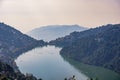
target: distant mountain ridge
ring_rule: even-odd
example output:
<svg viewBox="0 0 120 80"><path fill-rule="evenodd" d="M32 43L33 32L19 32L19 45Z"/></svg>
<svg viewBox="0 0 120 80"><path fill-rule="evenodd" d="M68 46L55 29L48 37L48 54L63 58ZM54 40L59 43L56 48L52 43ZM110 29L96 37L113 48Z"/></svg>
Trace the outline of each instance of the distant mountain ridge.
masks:
<svg viewBox="0 0 120 80"><path fill-rule="evenodd" d="M50 41L55 39L59 37L65 37L63 36L68 35L72 32L77 31L82 31L88 29L84 27L80 27L79 25L48 25L50 26L46 26L34 29L26 34L28 34L28 35L36 39L41 40L41 39L45 41Z"/></svg>
<svg viewBox="0 0 120 80"><path fill-rule="evenodd" d="M119 73L120 75L120 24L116 24L114 25L110 24L108 25L102 26L95 28L80 32L74 32L69 35L65 37L59 38L50 42L49 44L58 46L62 46L63 48L60 53L61 53L61 55L65 56L72 59L76 60L83 63L94 65L101 66L110 69Z"/></svg>

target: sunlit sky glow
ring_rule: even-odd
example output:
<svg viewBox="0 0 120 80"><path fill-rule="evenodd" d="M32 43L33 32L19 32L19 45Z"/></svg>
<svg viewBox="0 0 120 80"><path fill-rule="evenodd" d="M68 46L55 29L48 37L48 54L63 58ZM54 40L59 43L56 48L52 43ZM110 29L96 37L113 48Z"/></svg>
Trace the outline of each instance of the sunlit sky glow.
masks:
<svg viewBox="0 0 120 80"><path fill-rule="evenodd" d="M48 25L65 24L76 24L87 27L94 27L105 24L111 24L120 23L120 0L0 0L0 21L13 26L17 29L21 30L23 32L27 32L37 27Z"/></svg>

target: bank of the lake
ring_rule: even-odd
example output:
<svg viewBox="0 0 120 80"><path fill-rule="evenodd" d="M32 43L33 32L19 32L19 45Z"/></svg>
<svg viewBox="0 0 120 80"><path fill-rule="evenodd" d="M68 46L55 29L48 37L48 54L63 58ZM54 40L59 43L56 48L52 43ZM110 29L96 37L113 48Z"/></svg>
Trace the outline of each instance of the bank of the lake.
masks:
<svg viewBox="0 0 120 80"><path fill-rule="evenodd" d="M42 78L44 80L63 80L67 77L68 78L74 75L75 75L77 80L87 80L88 78L87 76L81 73L81 71L76 68L72 65L70 64L62 58L62 57L59 53L61 49L62 48L60 48L53 46L46 46L44 47L39 47L25 53L24 53L21 55L15 60L21 72L25 74L27 73L31 73L37 77L38 78Z"/></svg>
<svg viewBox="0 0 120 80"><path fill-rule="evenodd" d="M82 71L82 73L86 75L91 78L101 80L120 80L120 75L117 73L111 70L109 70L105 68L95 66L91 65L84 64L76 61L68 58L62 55L65 60L67 61L76 68Z"/></svg>
<svg viewBox="0 0 120 80"><path fill-rule="evenodd" d="M110 70L103 68L89 65L83 64L78 62L64 57L60 55L60 50L62 49L54 46L47 46L43 47L39 47L22 54L23 55L21 55L15 60L21 72L25 74L27 73L31 73L37 77L38 78L42 78L44 80L65 80L63 79L67 77L67 78L72 76L75 75L77 80L87 80L89 76L90 77L96 79L94 78L98 78L98 80L120 80L120 76L116 73Z"/></svg>

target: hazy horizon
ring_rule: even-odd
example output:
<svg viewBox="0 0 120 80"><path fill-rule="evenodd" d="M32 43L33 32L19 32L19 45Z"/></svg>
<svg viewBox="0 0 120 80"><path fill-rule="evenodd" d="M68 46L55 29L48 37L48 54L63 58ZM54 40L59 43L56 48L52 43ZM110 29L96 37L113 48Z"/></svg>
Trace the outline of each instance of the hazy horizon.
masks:
<svg viewBox="0 0 120 80"><path fill-rule="evenodd" d="M40 26L55 25L72 25L77 24L84 27L96 27L101 25L112 24L119 24L120 22L120 9L119 11L120 5L120 0L33 0L0 0L0 22L3 22L14 27L15 28L25 33L35 28L42 27Z"/></svg>

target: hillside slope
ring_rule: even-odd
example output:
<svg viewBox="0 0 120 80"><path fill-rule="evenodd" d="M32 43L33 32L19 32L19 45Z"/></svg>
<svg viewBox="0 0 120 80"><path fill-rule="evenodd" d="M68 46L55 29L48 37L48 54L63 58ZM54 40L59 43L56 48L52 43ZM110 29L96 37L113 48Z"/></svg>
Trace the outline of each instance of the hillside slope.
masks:
<svg viewBox="0 0 120 80"><path fill-rule="evenodd" d="M3 54L11 56L15 56L19 54L21 52L36 46L39 45L44 45L44 42L42 41L38 41L26 35L15 29L10 26L3 23L0 23L0 54Z"/></svg>
<svg viewBox="0 0 120 80"><path fill-rule="evenodd" d="M81 32L77 32L77 31L70 33L71 34L64 37L60 37L55 40L52 40L48 43L51 45L62 46L66 46L70 45L77 40L82 38L85 37L92 35L94 35L105 31L109 29L112 25L110 24L108 24L107 27L105 26L94 28L89 29Z"/></svg>
<svg viewBox="0 0 120 80"><path fill-rule="evenodd" d="M41 40L39 41L36 40L24 34L10 26L6 24L2 23L0 23L0 59L1 61L6 63L13 67L15 69L17 69L15 62L14 64L14 59L24 52L37 46L42 46L46 43L45 42Z"/></svg>
<svg viewBox="0 0 120 80"><path fill-rule="evenodd" d="M107 25L102 26L95 28L94 28L84 31L80 32L76 32L70 33L71 34L64 37L58 38L55 40L50 41L49 44L52 45L58 46L62 46L63 48L60 53L61 53L61 55L65 56L78 61L84 63L99 66L105 67L109 69L113 70L119 73L120 73L120 42L120 24L114 24L116 25L109 24Z"/></svg>

